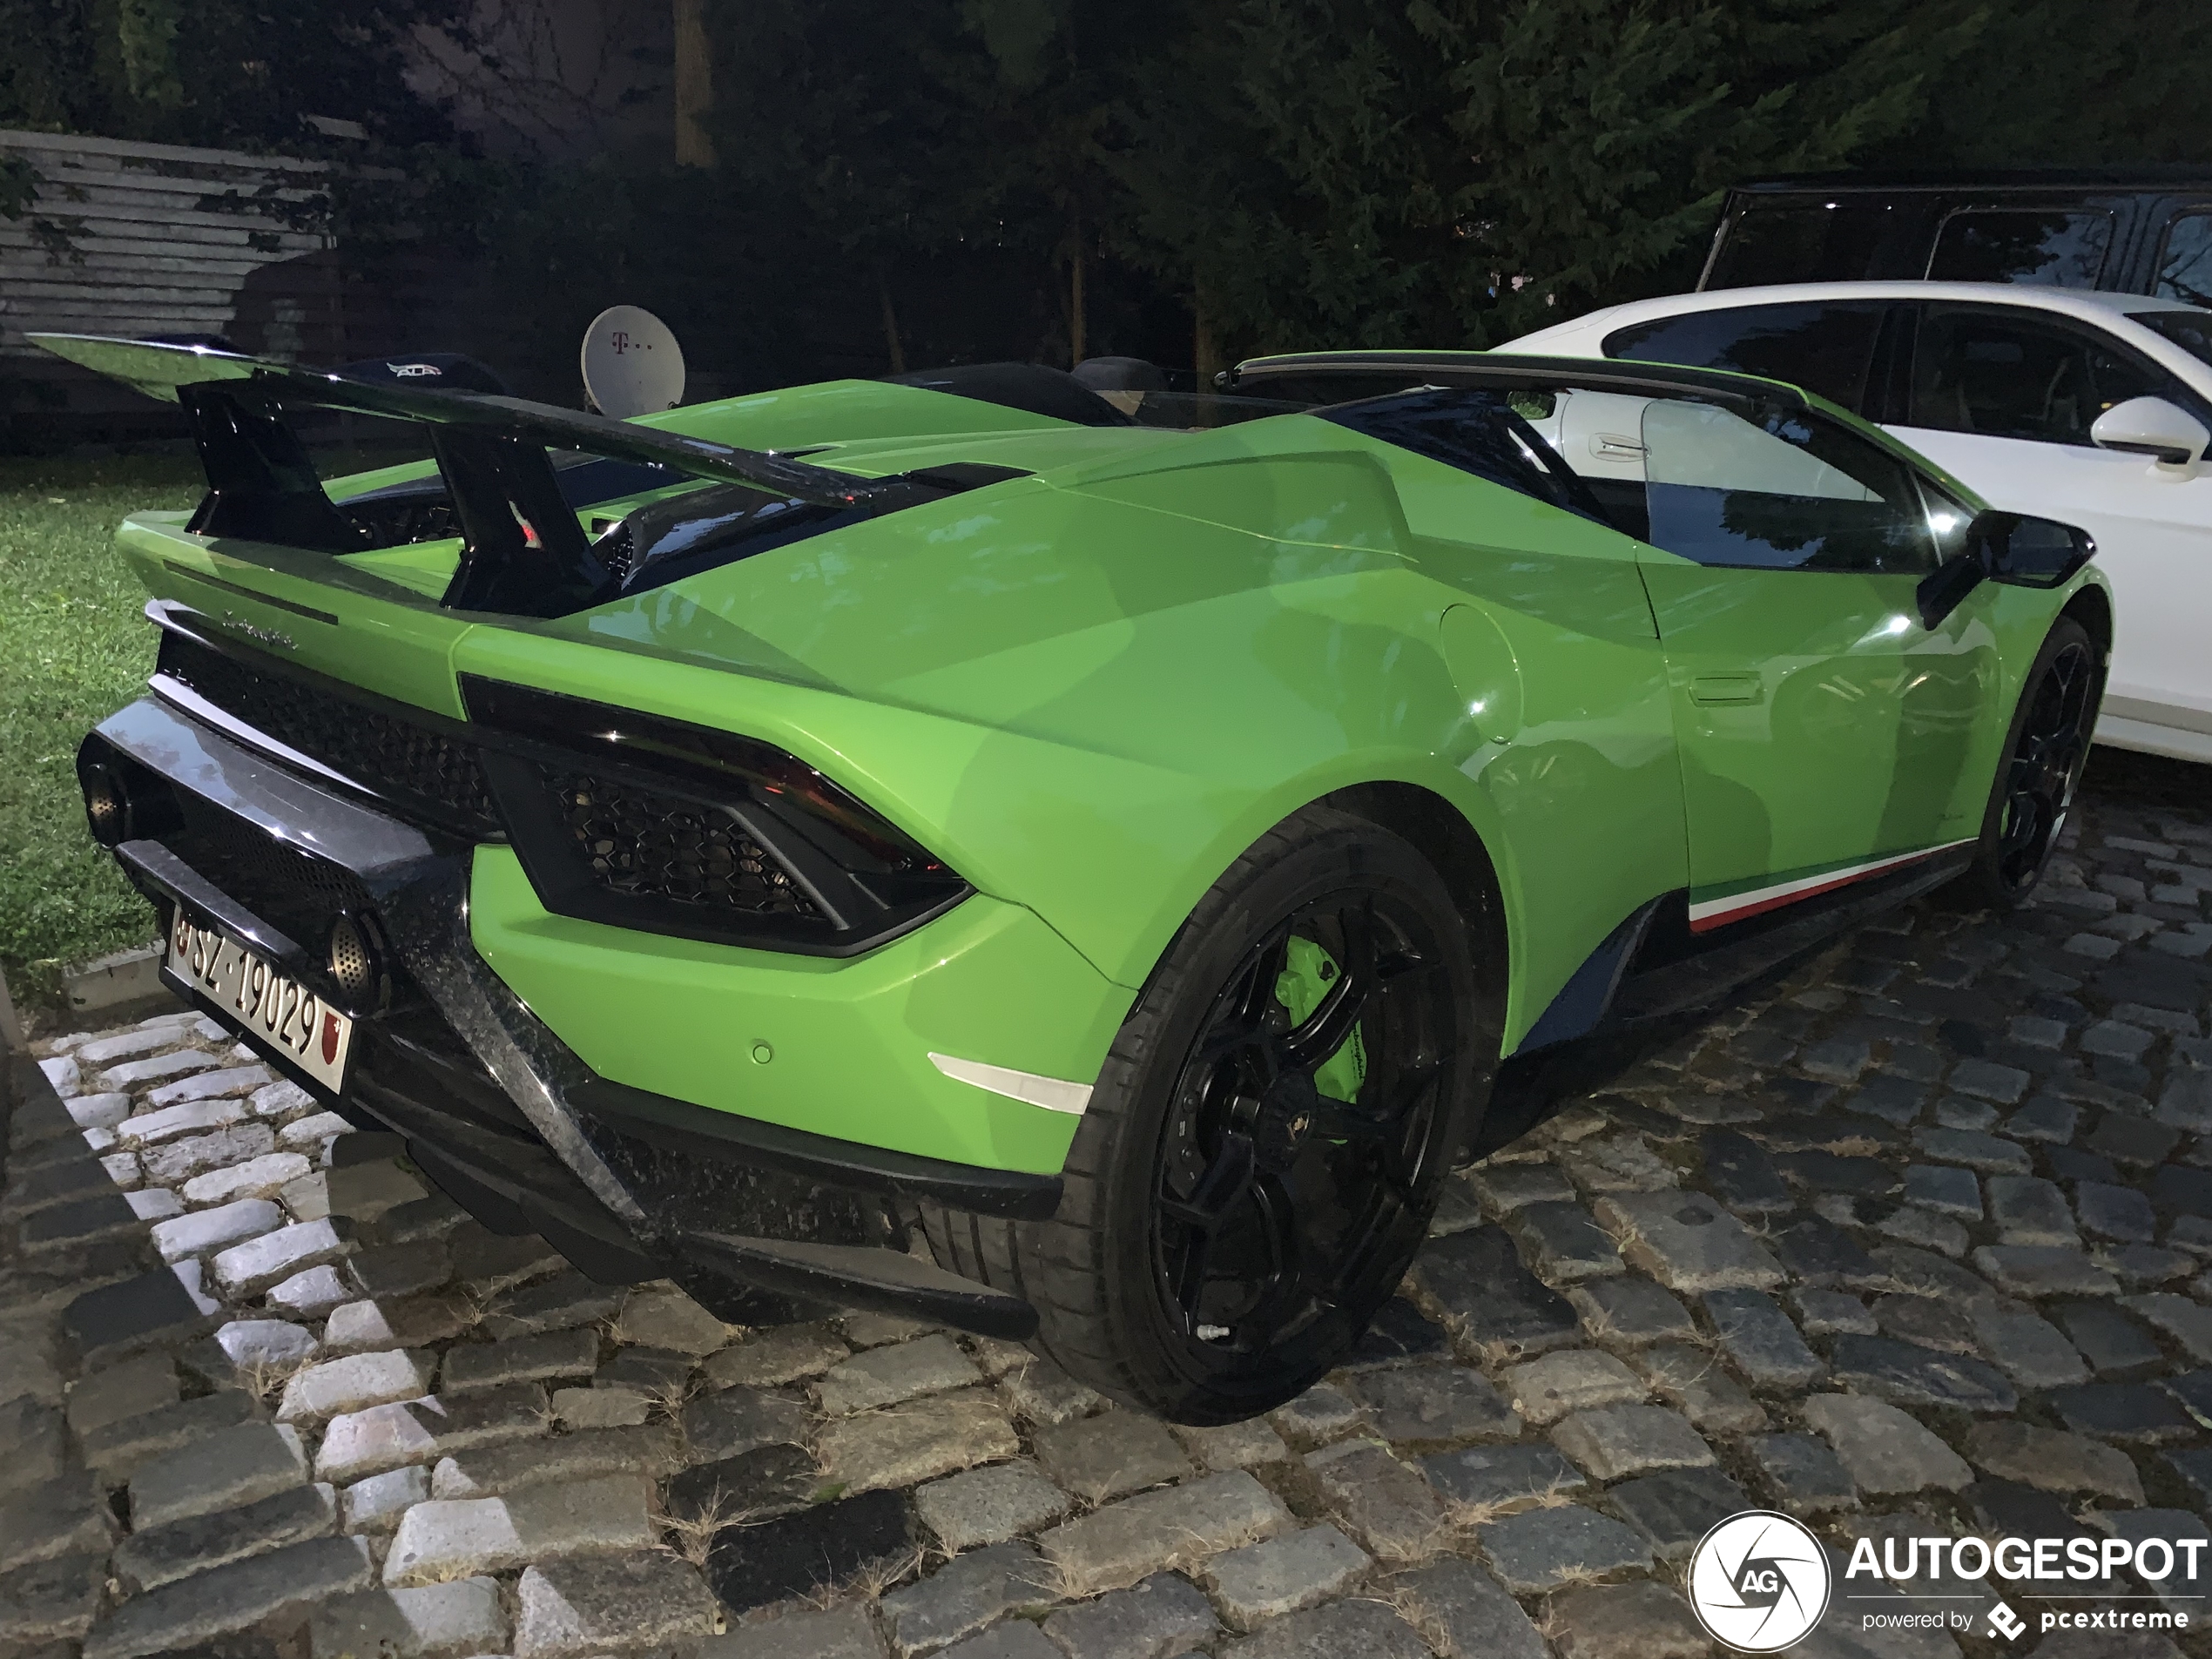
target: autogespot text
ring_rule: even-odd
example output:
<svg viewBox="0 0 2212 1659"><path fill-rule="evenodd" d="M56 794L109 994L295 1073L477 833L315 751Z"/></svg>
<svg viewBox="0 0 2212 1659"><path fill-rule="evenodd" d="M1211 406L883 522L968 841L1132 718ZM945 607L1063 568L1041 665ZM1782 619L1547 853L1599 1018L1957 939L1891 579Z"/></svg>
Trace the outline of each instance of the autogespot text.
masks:
<svg viewBox="0 0 2212 1659"><path fill-rule="evenodd" d="M2176 1575L2193 1587L2210 1539L2022 1538L1939 1537L1858 1539L1845 1572L1846 1581L1868 1578L1907 1586L1915 1579L2002 1580L2017 1593L2033 1596L2036 1584L2071 1585L2107 1581L2121 1572L2148 1586L2158 1587ZM2039 1615L2040 1629L2159 1630L2188 1629L2192 1617L2186 1608L2046 1609ZM1965 1612L1889 1609L1863 1613L1863 1629L1965 1628L1971 1621Z"/></svg>

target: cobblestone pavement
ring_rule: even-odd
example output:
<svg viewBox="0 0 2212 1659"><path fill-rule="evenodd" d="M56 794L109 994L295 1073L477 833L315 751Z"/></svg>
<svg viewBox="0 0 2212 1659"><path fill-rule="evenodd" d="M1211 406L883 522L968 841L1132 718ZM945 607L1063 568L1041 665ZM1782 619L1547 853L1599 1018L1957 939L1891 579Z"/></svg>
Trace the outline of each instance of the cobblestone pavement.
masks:
<svg viewBox="0 0 2212 1659"><path fill-rule="evenodd" d="M1325 1659L1674 1658L1709 1650L1679 1591L1682 1563L1713 1521L1755 1503L1803 1515L1832 1544L1932 1534L2204 1537L2212 1467L2212 810L2174 805L2179 769L2167 799L2111 785L2085 802L2036 906L2008 925L1919 907L1866 929L1454 1181L1431 1245L1353 1364L1266 1421L1190 1432L1115 1408L1016 1348L869 1313L796 1327L733 1330L667 1285L610 1291L583 1280L538 1240L492 1236L395 1161L391 1137L354 1133L189 1013L37 1045L48 1079L16 1111L0 1222L0 1652L122 1659L189 1648L230 1656L707 1655L710 1659ZM1979 1623L1967 1632L1862 1633L1876 1582L1840 1578L1838 1602L1804 1654L2012 1652ZM2013 1596L2042 1654L2170 1655L2166 1636L2033 1633L2042 1602ZM2197 1585L2176 1576L2084 1587L2193 1613Z"/></svg>

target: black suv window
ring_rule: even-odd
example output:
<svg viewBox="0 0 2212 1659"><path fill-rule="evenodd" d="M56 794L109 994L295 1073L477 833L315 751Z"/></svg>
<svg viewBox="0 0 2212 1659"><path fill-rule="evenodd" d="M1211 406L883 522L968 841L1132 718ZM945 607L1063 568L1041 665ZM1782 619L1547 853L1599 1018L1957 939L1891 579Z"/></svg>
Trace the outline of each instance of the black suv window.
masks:
<svg viewBox="0 0 2212 1659"><path fill-rule="evenodd" d="M1957 212L1943 223L1927 271L1928 280L2007 282L2085 289L2096 287L2113 239L2114 219L2109 211L1991 211Z"/></svg>
<svg viewBox="0 0 2212 1659"><path fill-rule="evenodd" d="M1776 304L1704 311L1625 327L1604 337L1602 350L1609 358L1733 370L1793 384L1857 412L1862 408L1868 372L1885 306L1877 301Z"/></svg>
<svg viewBox="0 0 2212 1659"><path fill-rule="evenodd" d="M1913 351L1906 427L2087 446L2091 424L2107 408L2134 396L2163 394L2163 377L2136 359L2082 331L2014 310L1930 305L1924 311Z"/></svg>
<svg viewBox="0 0 2212 1659"><path fill-rule="evenodd" d="M2198 210L2178 214L2168 227L2161 249L2155 293L2159 297L2179 300L2196 306L2212 306L2212 212Z"/></svg>

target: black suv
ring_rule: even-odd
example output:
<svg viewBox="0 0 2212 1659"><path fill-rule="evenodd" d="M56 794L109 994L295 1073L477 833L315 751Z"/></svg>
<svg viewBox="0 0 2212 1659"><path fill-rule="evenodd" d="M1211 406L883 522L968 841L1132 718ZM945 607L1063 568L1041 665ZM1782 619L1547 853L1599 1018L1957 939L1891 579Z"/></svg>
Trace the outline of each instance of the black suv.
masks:
<svg viewBox="0 0 2212 1659"><path fill-rule="evenodd" d="M2158 295L2196 305L2212 305L2212 172L2142 168L1946 174L1861 172L1796 175L1750 181L1730 189L1698 287L1717 289L1813 281L1917 279L2031 283Z"/></svg>

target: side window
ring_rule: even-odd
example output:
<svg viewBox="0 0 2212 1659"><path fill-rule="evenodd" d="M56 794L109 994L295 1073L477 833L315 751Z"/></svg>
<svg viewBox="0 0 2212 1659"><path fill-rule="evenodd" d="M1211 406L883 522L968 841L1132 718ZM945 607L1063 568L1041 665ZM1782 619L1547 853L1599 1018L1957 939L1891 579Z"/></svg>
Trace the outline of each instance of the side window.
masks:
<svg viewBox="0 0 2212 1659"><path fill-rule="evenodd" d="M1928 306L1922 315L1913 354L1905 426L2086 446L2091 424L2107 409L2129 398L2160 392L2161 381L2145 366L2089 335L2019 312Z"/></svg>
<svg viewBox="0 0 2212 1659"><path fill-rule="evenodd" d="M1862 437L1801 409L1777 409L1756 423L1724 407L1656 398L1643 410L1642 423L1650 544L1705 565L1871 574L1921 574L1935 566L1936 548L1917 479L1906 464Z"/></svg>
<svg viewBox="0 0 2212 1659"><path fill-rule="evenodd" d="M1929 280L2022 283L2071 288L2094 288L2101 273L2113 236L2113 216L2107 211L1965 211L1951 215L1942 225L1926 273Z"/></svg>
<svg viewBox="0 0 2212 1659"><path fill-rule="evenodd" d="M1731 370L1793 384L1858 413L1862 408L1868 372L1885 308L1879 302L1827 302L1747 307L1695 313L1627 327L1606 336L1602 348L1608 358Z"/></svg>
<svg viewBox="0 0 2212 1659"><path fill-rule="evenodd" d="M1529 422L1553 419L1558 399L1550 393L1431 388L1315 411L1328 420L1575 514L1602 522L1609 522L1581 481Z"/></svg>
<svg viewBox="0 0 2212 1659"><path fill-rule="evenodd" d="M2168 225L2161 253L2155 294L2202 307L2212 306L2212 211L2196 210L2177 215Z"/></svg>
<svg viewBox="0 0 2212 1659"><path fill-rule="evenodd" d="M1917 274L1918 257L1904 270L1892 268L1901 217L1896 203L1851 192L1835 199L1750 197L1728 222L1700 287L1713 290L1810 281L1834 281Z"/></svg>

